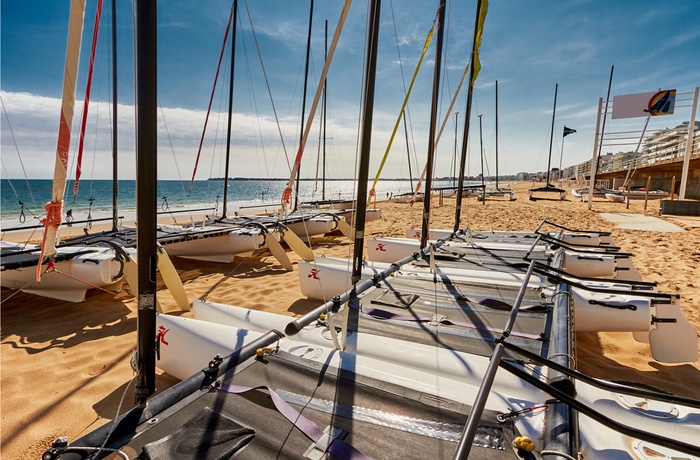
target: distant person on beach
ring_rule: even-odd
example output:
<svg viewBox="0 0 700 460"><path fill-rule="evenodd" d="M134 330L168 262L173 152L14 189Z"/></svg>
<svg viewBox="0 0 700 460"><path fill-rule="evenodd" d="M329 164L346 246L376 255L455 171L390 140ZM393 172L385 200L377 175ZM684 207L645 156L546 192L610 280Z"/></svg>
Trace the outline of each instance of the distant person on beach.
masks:
<svg viewBox="0 0 700 460"><path fill-rule="evenodd" d="M73 225L71 223L73 222L74 218L73 219L72 209L68 209L66 213L66 218L67 226L70 227Z"/></svg>

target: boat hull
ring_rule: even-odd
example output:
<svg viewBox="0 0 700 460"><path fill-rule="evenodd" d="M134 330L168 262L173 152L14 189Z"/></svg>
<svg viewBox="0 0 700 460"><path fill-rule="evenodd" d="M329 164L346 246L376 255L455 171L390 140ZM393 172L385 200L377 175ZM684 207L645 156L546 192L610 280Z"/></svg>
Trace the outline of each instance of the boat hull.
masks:
<svg viewBox="0 0 700 460"><path fill-rule="evenodd" d="M0 283L3 287L41 296L75 303L84 301L87 290L97 287L114 292L120 291L123 283L123 263L117 259L113 249L101 247L73 247L57 249L64 254L77 253L87 250L91 252L77 255L67 260L56 262L54 271L42 270L41 283L36 282L36 266L4 270L0 276ZM3 243L3 247L8 247L8 243Z"/></svg>

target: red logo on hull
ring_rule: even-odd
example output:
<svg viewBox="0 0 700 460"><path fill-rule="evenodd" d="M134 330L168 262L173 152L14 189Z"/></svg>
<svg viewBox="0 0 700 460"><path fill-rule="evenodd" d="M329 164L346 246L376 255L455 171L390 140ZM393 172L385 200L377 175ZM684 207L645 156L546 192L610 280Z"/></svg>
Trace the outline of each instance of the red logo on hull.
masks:
<svg viewBox="0 0 700 460"><path fill-rule="evenodd" d="M169 329L167 329L163 326L159 326L158 331L158 336L161 343L167 346L168 342L165 340L165 336L168 331L169 333Z"/></svg>

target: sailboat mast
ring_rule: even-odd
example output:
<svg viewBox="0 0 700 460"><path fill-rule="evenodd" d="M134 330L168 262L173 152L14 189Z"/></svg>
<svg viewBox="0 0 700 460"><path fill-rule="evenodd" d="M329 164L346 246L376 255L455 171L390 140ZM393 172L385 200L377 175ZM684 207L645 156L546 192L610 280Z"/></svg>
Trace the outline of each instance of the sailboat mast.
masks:
<svg viewBox="0 0 700 460"><path fill-rule="evenodd" d="M77 77L84 18L85 0L72 0L71 2L63 86L62 100L54 171L51 202L44 205L47 213L42 245L42 252L39 258L36 274L37 282L40 282L42 265L45 256L50 259L54 258L57 252L55 247L62 218L63 199L66 185L67 170L71 136L71 129L73 120Z"/></svg>
<svg viewBox="0 0 700 460"><path fill-rule="evenodd" d="M222 217L227 218L228 185L229 181L230 150L231 144L232 120L232 115L233 111L232 106L233 102L234 80L235 56L237 21L237 10L238 0L234 0L233 7L233 25L231 43L231 63L229 85L228 112L227 138L225 164L224 192L223 197L223 206Z"/></svg>
<svg viewBox="0 0 700 460"><path fill-rule="evenodd" d="M137 329L138 343L136 363L137 377L135 392L135 404L144 404L147 399L155 390L155 385L156 295L156 255L157 149L157 47L156 39L157 15L156 0L136 0L136 97L137 117L136 134L137 220L138 294L137 298L138 304Z"/></svg>
<svg viewBox="0 0 700 460"><path fill-rule="evenodd" d="M481 36L485 19L488 4L487 0L478 0L477 4L476 13L475 26L471 59L472 64L469 70L469 82L467 94L467 101L465 115L465 122L463 134L462 147L460 162L460 170L458 178L458 188L455 211L454 228L455 232L459 230L461 214L464 175L466 167L466 159L470 121L474 82L478 73L478 69L476 69L478 62L478 52L481 41Z"/></svg>
<svg viewBox="0 0 700 460"><path fill-rule="evenodd" d="M495 165L496 175L495 180L496 190L499 190L499 168L498 145L499 138L498 131L498 82L496 79L495 86L495 137L496 141L495 152Z"/></svg>
<svg viewBox="0 0 700 460"><path fill-rule="evenodd" d="M303 90L300 135L300 147L304 141L304 124L306 99L308 80L308 75L310 55L310 47L312 27L313 14L314 0L311 0L310 5L309 21L307 39L306 55L305 70ZM296 210L298 206L299 187L300 173L300 169L297 169L295 195L294 210Z"/></svg>
<svg viewBox="0 0 700 460"><path fill-rule="evenodd" d="M118 106L117 69L117 31L116 4L117 0L112 0L112 97L113 102L112 109L113 124L112 141L113 148L112 153L112 199L113 203L112 208L112 230L116 232L118 224Z"/></svg>
<svg viewBox="0 0 700 460"><path fill-rule="evenodd" d="M457 168L457 148L458 142L457 138L458 134L458 118L459 112L455 112L455 118L454 149L453 159L452 178L452 184L454 187L457 174L456 170Z"/></svg>
<svg viewBox="0 0 700 460"><path fill-rule="evenodd" d="M446 7L446 0L440 0L438 15L436 50L433 83L433 88L431 113L428 137L428 147L425 194L423 202L424 207L422 219L421 241L420 246L421 250L425 248L428 238L432 184L433 170L433 165L435 154L435 144L434 140L436 131L438 112L439 86L441 71L442 53Z"/></svg>
<svg viewBox="0 0 700 460"><path fill-rule="evenodd" d="M486 191L485 190L484 166L484 153L483 146L482 123L482 114L478 114L479 122L479 133L480 151L481 173L481 180L482 190ZM485 204L485 195L483 201Z"/></svg>
<svg viewBox="0 0 700 460"><path fill-rule="evenodd" d="M323 94L323 147L322 170L322 200L325 200L325 190L326 168L326 138L327 116L327 78L324 78L323 85L324 85ZM325 20L324 62L324 65L327 60L328 38L328 21Z"/></svg>
<svg viewBox="0 0 700 460"><path fill-rule="evenodd" d="M364 245L364 234L366 218L368 183L374 100L378 41L381 4L381 0L372 0L369 6L369 26L370 30L368 35L366 56L363 109L362 114L362 126L356 207L356 220L353 253L353 265L351 277L352 284L356 284L361 280Z"/></svg>
<svg viewBox="0 0 700 460"><path fill-rule="evenodd" d="M603 115L603 119L600 136L600 142L598 148L598 154L596 159L595 172L591 177L592 188L595 189L596 185L597 173L600 167L600 158L602 150L602 146L605 127L608 110L608 105L610 101L610 97L611 87L613 78L614 68L614 64L611 68L608 87L606 99L605 110ZM589 196L589 202L592 196L592 192Z"/></svg>
<svg viewBox="0 0 700 460"><path fill-rule="evenodd" d="M555 87L554 105L553 110L551 130L550 137L549 154L548 159L548 165L547 169L546 182L547 186L549 186L550 180L551 158L552 152L553 140L555 121L556 103L557 99L558 87L558 82Z"/></svg>
<svg viewBox="0 0 700 460"><path fill-rule="evenodd" d="M414 190L413 186L412 175L411 164L410 151L409 136L408 138L407 124L405 111L404 109L403 115L403 119L405 134L406 143L407 151L407 158L409 174L410 188L411 192Z"/></svg>

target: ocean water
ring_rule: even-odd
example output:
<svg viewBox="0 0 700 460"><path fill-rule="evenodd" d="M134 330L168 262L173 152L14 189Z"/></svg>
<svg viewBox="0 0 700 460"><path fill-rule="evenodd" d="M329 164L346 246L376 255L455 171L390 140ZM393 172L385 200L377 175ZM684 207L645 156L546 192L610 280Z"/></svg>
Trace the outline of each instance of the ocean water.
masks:
<svg viewBox="0 0 700 460"><path fill-rule="evenodd" d="M181 221L186 222L190 213L197 215L222 215L224 180L213 180L195 181L189 193L189 181L163 180L157 184L157 205L159 213L172 213ZM52 180L15 180L1 179L1 189L0 228L4 230L16 227L24 227L39 224L39 218L46 216L43 205L51 200ZM75 221L87 220L89 215L93 219L109 219L112 215L112 180L81 181L78 196L73 200L73 181L69 180L64 201L64 213L70 209ZM227 213L237 212L242 206L278 205L287 180L237 179L229 181ZM136 213L136 182L132 180L118 180L118 215L133 221ZM334 180L325 182L325 199L349 199L354 197L356 190L356 182L352 180ZM376 189L378 199L386 199L392 194L410 192L410 180L384 180L378 182ZM299 184L299 196L301 201L322 199L322 184L313 180L302 180ZM435 181L434 187L453 185L446 181Z"/></svg>

